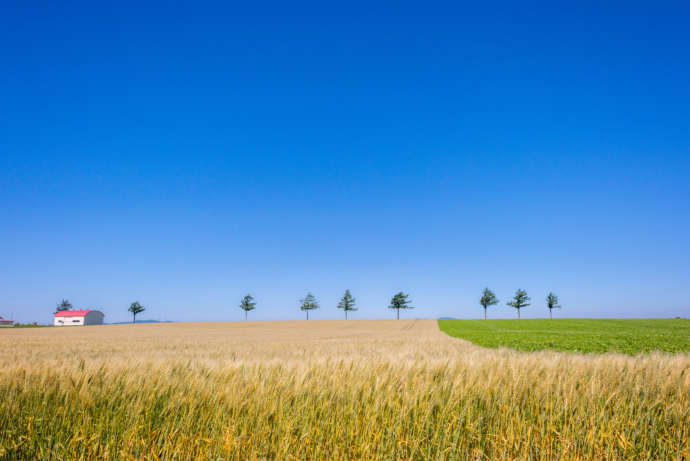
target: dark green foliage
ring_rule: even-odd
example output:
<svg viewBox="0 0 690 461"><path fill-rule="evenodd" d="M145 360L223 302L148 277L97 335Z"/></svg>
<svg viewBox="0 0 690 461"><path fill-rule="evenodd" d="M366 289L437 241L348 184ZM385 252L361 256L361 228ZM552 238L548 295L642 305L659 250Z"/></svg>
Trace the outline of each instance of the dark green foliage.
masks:
<svg viewBox="0 0 690 461"><path fill-rule="evenodd" d="M547 306L549 310L550 318L552 318L552 310L555 308L561 308L561 305L558 304L559 301L557 296L551 292L547 295L546 301L547 305Z"/></svg>
<svg viewBox="0 0 690 461"><path fill-rule="evenodd" d="M552 350L591 353L617 352L631 354L654 351L660 351L673 353L690 352L690 319L528 319L519 321L513 320L439 320L440 329L451 336L466 339L478 345L491 348L508 347L523 351Z"/></svg>
<svg viewBox="0 0 690 461"><path fill-rule="evenodd" d="M493 292L486 287L480 300L480 305L482 305L484 309L484 318L486 321L487 310L488 306L498 304L498 300Z"/></svg>
<svg viewBox="0 0 690 461"><path fill-rule="evenodd" d="M306 297L300 301L301 304L300 309L306 312L306 317L308 321L309 318L309 311L314 309L318 309L320 307L317 301L314 296L309 292Z"/></svg>
<svg viewBox="0 0 690 461"><path fill-rule="evenodd" d="M71 310L73 306L72 305L68 300L64 299L56 306L56 312Z"/></svg>
<svg viewBox="0 0 690 461"><path fill-rule="evenodd" d="M343 309L345 313L345 318L347 321L347 315L348 311L355 311L358 309L354 308L355 300L352 296L349 289L347 289L344 294L339 303L337 307Z"/></svg>
<svg viewBox="0 0 690 461"><path fill-rule="evenodd" d="M405 294L401 291L393 296L390 303L389 308L392 309L396 309L397 319L399 319L399 315L400 309L411 309L415 308L408 303L410 303L409 299L409 295Z"/></svg>
<svg viewBox="0 0 690 461"><path fill-rule="evenodd" d="M518 289L515 294L512 301L507 302L507 306L508 305L517 309L518 319L520 319L520 309L530 305L527 301L531 298L528 296L526 290Z"/></svg>
<svg viewBox="0 0 690 461"><path fill-rule="evenodd" d="M135 302L131 303L131 304L128 310L130 312L133 314L133 323L136 323L136 315L144 311L145 311L145 309L140 303L135 301Z"/></svg>
<svg viewBox="0 0 690 461"><path fill-rule="evenodd" d="M249 294L247 294L247 295L243 297L239 306L241 309L245 311L245 320L247 320L247 317L248 311L255 309L257 303L253 302L253 297Z"/></svg>

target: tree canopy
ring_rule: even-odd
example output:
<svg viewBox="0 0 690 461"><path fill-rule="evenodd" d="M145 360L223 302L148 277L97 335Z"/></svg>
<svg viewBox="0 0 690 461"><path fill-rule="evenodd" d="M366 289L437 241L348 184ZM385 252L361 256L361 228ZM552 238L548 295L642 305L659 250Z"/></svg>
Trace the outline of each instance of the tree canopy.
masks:
<svg viewBox="0 0 690 461"><path fill-rule="evenodd" d="M253 302L253 297L249 294L248 294L243 297L239 306L241 309L245 311L245 320L247 320L247 317L248 311L255 309L257 303Z"/></svg>
<svg viewBox="0 0 690 461"><path fill-rule="evenodd" d="M71 310L73 306L72 305L68 300L64 299L56 306L56 312Z"/></svg>
<svg viewBox="0 0 690 461"><path fill-rule="evenodd" d="M483 306L484 310L484 316L486 321L486 313L488 306L498 304L499 300L497 299L495 295L489 288L485 288L479 302Z"/></svg>
<svg viewBox="0 0 690 461"><path fill-rule="evenodd" d="M561 308L562 306L558 304L559 302L558 298L554 293L550 292L547 296L546 300L547 306L549 310L550 318L552 318L552 310L555 308Z"/></svg>
<svg viewBox="0 0 690 461"><path fill-rule="evenodd" d="M146 310L145 309L139 302L138 302L136 301L132 303L131 304L128 310L130 312L133 314L133 323L137 322L136 321L136 315Z"/></svg>
<svg viewBox="0 0 690 461"><path fill-rule="evenodd" d="M344 310L345 314L345 318L347 321L347 315L348 311L356 311L355 304L355 300L352 296L349 289L347 289L344 294L339 303L337 307Z"/></svg>
<svg viewBox="0 0 690 461"><path fill-rule="evenodd" d="M414 307L410 305L409 295L404 293L401 291L394 295L388 307L391 309L396 309L397 317L399 321L399 315L400 309L414 309Z"/></svg>
<svg viewBox="0 0 690 461"><path fill-rule="evenodd" d="M532 299L528 296L526 290L518 289L513 297L512 301L507 302L507 306L508 305L517 309L518 319L520 318L520 309L530 305L530 304L526 302Z"/></svg>
<svg viewBox="0 0 690 461"><path fill-rule="evenodd" d="M318 309L320 307L315 297L309 292L304 299L300 300L301 305L300 309L306 312L307 320L309 319L309 311L314 309Z"/></svg>

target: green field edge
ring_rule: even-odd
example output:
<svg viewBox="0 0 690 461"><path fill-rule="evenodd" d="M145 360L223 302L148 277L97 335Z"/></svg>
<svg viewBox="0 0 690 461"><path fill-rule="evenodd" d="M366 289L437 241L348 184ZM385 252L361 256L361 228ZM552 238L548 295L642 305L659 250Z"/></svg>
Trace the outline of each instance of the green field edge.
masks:
<svg viewBox="0 0 690 461"><path fill-rule="evenodd" d="M548 351L593 354L618 353L629 355L645 354L654 352L673 354L690 352L690 319L682 318L660 319L601 319L562 318L558 319L504 319L472 320L438 319L437 322L440 330L451 337L467 340L478 346L491 349L508 348L523 352Z"/></svg>

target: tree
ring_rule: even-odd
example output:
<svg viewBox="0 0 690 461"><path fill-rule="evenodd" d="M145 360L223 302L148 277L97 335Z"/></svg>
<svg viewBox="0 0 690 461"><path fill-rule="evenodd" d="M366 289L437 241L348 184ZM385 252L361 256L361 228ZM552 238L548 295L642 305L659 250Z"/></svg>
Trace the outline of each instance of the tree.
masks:
<svg viewBox="0 0 690 461"><path fill-rule="evenodd" d="M145 309L140 303L135 301L135 302L131 303L131 304L128 310L130 312L133 314L133 323L136 323L136 315L144 311L145 311Z"/></svg>
<svg viewBox="0 0 690 461"><path fill-rule="evenodd" d="M561 308L562 306L558 304L559 301L557 296L551 292L547 295L546 301L549 311L550 315L550 319L552 319L552 309L557 308Z"/></svg>
<svg viewBox="0 0 690 461"><path fill-rule="evenodd" d="M493 305L498 304L499 301L491 290L486 287L479 302L483 306L484 310L484 318L486 321L487 315L487 307Z"/></svg>
<svg viewBox="0 0 690 461"><path fill-rule="evenodd" d="M409 295L405 294L401 291L393 296L390 303L388 307L392 309L396 309L397 314L397 318L399 321L399 315L400 309L413 309L414 307L408 304L410 303L409 299Z"/></svg>
<svg viewBox="0 0 690 461"><path fill-rule="evenodd" d="M347 315L348 311L355 311L358 309L354 308L355 300L352 296L349 289L347 289L344 294L339 303L337 307L343 309L345 313L345 318L347 321Z"/></svg>
<svg viewBox="0 0 690 461"><path fill-rule="evenodd" d="M247 294L247 295L243 297L239 306L241 309L245 311L245 320L246 322L247 318L248 311L255 309L257 303L253 302L253 297L249 294Z"/></svg>
<svg viewBox="0 0 690 461"><path fill-rule="evenodd" d="M71 310L73 306L72 305L68 300L64 299L56 306L56 312Z"/></svg>
<svg viewBox="0 0 690 461"><path fill-rule="evenodd" d="M314 309L318 309L320 307L314 296L309 292L306 297L300 301L301 305L300 309L306 312L306 317L309 321L309 311Z"/></svg>
<svg viewBox="0 0 690 461"><path fill-rule="evenodd" d="M520 309L530 305L530 304L526 302L532 298L528 297L526 290L518 289L515 294L512 301L508 301L507 305L511 306L517 309L518 319L520 319Z"/></svg>

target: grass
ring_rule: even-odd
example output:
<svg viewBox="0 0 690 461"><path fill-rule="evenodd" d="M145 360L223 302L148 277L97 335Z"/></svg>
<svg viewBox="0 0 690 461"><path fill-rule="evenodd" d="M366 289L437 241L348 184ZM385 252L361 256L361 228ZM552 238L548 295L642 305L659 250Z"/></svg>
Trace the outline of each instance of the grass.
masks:
<svg viewBox="0 0 690 461"><path fill-rule="evenodd" d="M441 333L435 320L343 321L148 324L36 329L9 329L0 331L0 460L75 459L294 459L412 459L688 459L690 455L690 354L601 355L485 349Z"/></svg>
<svg viewBox="0 0 690 461"><path fill-rule="evenodd" d="M512 320L439 320L439 328L451 336L466 339L478 345L491 348L508 347L523 351L551 350L590 353L619 352L629 354L657 351L676 353L690 351L690 319L528 319Z"/></svg>
<svg viewBox="0 0 690 461"><path fill-rule="evenodd" d="M22 324L16 323L11 327L7 327L10 328L44 328L51 327L54 325L50 325L30 324Z"/></svg>

